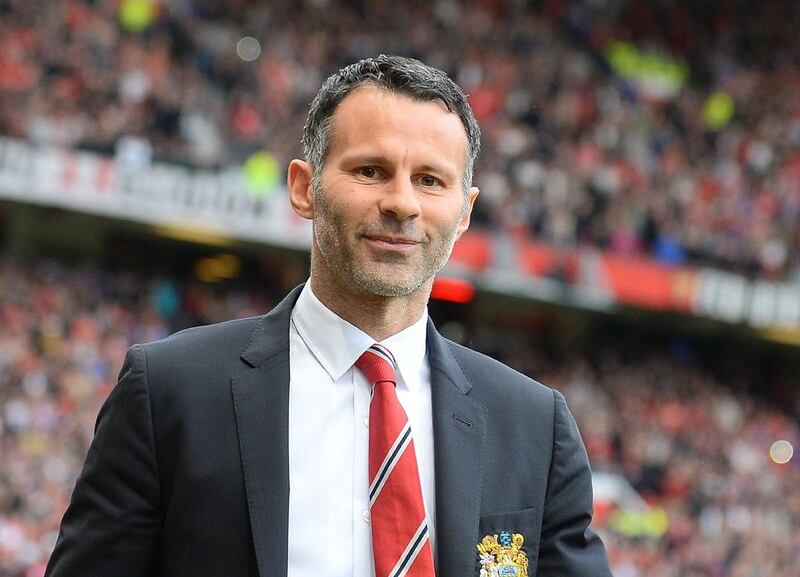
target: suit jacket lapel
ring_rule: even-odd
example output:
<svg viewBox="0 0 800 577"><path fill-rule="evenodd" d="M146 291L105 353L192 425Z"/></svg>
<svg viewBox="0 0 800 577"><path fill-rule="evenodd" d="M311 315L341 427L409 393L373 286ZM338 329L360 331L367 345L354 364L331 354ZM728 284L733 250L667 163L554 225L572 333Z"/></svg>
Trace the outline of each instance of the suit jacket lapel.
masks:
<svg viewBox="0 0 800 577"><path fill-rule="evenodd" d="M288 419L289 397L289 326L291 310L300 292L300 286L293 291L271 312L261 319L241 357L249 367L234 375L231 382L253 542L260 577L285 577L287 573L289 492Z"/></svg>
<svg viewBox="0 0 800 577"><path fill-rule="evenodd" d="M476 547L479 541L479 527L482 453L486 426L486 408L466 395L472 386L443 339L429 321L427 339L428 357L431 370L436 498L436 530L438 575L445 577L475 574L477 554Z"/></svg>

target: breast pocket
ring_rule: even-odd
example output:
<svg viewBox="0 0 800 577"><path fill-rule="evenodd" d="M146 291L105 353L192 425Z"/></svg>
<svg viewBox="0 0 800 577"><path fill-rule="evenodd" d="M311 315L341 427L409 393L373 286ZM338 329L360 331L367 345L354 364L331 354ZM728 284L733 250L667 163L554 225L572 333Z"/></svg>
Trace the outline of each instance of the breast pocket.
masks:
<svg viewBox="0 0 800 577"><path fill-rule="evenodd" d="M486 569L486 574L501 577L520 577L525 574L529 577L535 577L540 537L541 515L535 507L522 510L480 516L479 525L481 542L484 546L485 553L478 556L478 575L481 575L481 569Z"/></svg>

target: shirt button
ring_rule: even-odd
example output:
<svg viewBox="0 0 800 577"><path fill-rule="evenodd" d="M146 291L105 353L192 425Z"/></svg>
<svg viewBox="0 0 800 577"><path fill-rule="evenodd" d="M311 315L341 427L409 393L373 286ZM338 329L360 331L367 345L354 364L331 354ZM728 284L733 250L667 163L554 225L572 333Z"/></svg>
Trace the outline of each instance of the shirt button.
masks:
<svg viewBox="0 0 800 577"><path fill-rule="evenodd" d="M362 519L365 521L363 522L369 523L370 521L370 511L368 510L364 510L362 514Z"/></svg>
<svg viewBox="0 0 800 577"><path fill-rule="evenodd" d="M366 427L369 427L369 416L365 416L363 419L363 422Z"/></svg>

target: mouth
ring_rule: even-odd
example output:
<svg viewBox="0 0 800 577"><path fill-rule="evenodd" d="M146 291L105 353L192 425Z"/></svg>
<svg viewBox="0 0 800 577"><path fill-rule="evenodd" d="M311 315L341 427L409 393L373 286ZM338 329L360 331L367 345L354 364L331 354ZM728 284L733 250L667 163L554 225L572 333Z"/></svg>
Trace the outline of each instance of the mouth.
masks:
<svg viewBox="0 0 800 577"><path fill-rule="evenodd" d="M363 235L370 245L383 250L405 251L409 251L421 243L418 240L405 237L399 237L384 235Z"/></svg>

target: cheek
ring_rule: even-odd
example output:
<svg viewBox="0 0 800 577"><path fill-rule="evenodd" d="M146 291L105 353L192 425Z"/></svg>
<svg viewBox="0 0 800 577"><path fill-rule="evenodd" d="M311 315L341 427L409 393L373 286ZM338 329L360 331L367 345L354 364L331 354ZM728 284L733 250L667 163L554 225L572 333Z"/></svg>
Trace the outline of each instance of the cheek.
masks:
<svg viewBox="0 0 800 577"><path fill-rule="evenodd" d="M334 192L328 192L327 198L330 205L340 212L350 213L359 210L359 207L367 203L369 196L368 191L363 190L358 186L351 183L339 183L335 186L331 188Z"/></svg>
<svg viewBox="0 0 800 577"><path fill-rule="evenodd" d="M435 223L436 227L442 230L451 230L457 227L461 221L463 208L463 200L459 198L458 200L449 199L445 202L438 203L430 207L428 213L430 222Z"/></svg>
<svg viewBox="0 0 800 577"><path fill-rule="evenodd" d="M326 189L321 194L317 202L317 211L329 217L340 219L342 215L349 214L352 210L352 200L354 196L349 191L333 193Z"/></svg>

